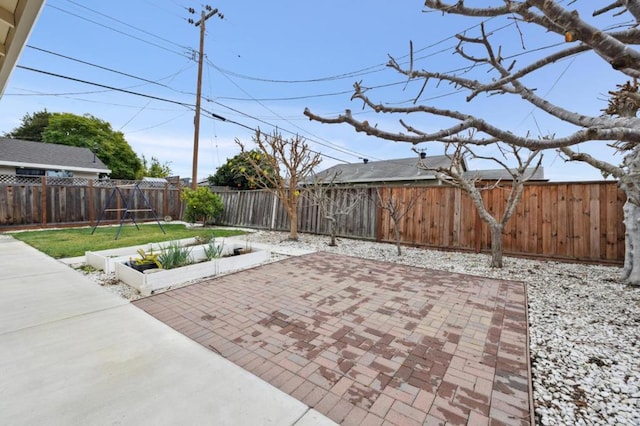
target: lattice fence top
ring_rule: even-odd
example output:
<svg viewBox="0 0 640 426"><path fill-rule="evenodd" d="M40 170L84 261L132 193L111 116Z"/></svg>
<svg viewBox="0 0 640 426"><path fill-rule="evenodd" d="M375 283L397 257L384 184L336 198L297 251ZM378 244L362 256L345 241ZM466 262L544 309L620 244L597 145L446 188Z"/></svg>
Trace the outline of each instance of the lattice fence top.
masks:
<svg viewBox="0 0 640 426"><path fill-rule="evenodd" d="M0 185L38 185L38 186L42 184L42 178L38 177L16 176L14 175L0 175Z"/></svg>
<svg viewBox="0 0 640 426"><path fill-rule="evenodd" d="M46 184L49 186L89 186L89 179L85 178L74 178L54 177L46 177Z"/></svg>
<svg viewBox="0 0 640 426"><path fill-rule="evenodd" d="M30 176L0 175L0 185L19 185L40 186L44 183L48 186L89 186L91 183L93 187L100 188L126 187L127 186L132 187L138 184L140 189L164 189L165 185L169 189L177 189L181 186L174 182L151 182L145 181L123 180L97 179L93 180L85 178L70 178L46 176L48 177Z"/></svg>

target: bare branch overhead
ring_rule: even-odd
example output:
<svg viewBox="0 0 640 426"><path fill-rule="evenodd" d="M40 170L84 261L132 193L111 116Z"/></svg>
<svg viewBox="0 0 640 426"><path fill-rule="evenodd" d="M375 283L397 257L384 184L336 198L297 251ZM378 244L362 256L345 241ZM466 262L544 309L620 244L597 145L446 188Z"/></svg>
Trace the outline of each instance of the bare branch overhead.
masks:
<svg viewBox="0 0 640 426"><path fill-rule="evenodd" d="M596 27L582 19L576 11L556 0L496 1L496 7L468 7L464 0L448 3L438 0L425 0L425 6L444 13L481 18L500 17L532 26L559 36L556 50L527 64L521 65L511 60L505 60L501 49L496 42L497 32L486 31L484 20L478 27L477 34L460 34L454 52L473 67L484 66L489 69L488 78L467 77L464 73L444 72L418 68L411 43L409 52L410 62L406 67L391 57L387 65L411 80L419 80L422 84L413 105L405 107L375 101L362 83L355 83L352 99L362 101L364 106L377 113L404 115L398 122L403 131L392 130L355 118L348 109L336 117L324 117L306 109L305 114L309 119L325 123L346 123L357 131L386 140L416 144L427 142L464 143L487 145L500 141L533 150L566 147L589 141L624 141L631 144L640 143L640 119L631 114L617 116L579 113L551 101L525 82L525 77L529 77L553 63L588 52L593 52L603 58L616 70L630 76L640 76L640 54L636 48L640 41L640 32L635 24L622 31L607 30ZM414 104L427 89L430 81L447 84L467 92L467 102L474 100L481 94L492 95L499 94L515 96L552 117L575 127L566 128L564 135L519 135L478 115L436 106L433 102L426 104ZM620 8L633 17L633 22L638 23L635 12L640 2L636 0L622 0L596 12L600 14ZM417 125L428 121L431 127L442 126L437 130L426 131ZM565 47L559 43L576 43Z"/></svg>

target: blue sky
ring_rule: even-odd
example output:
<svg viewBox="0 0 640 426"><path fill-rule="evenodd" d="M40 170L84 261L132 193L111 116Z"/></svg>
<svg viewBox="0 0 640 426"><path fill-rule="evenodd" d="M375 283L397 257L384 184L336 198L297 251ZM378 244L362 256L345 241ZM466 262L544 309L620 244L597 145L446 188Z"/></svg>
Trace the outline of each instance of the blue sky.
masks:
<svg viewBox="0 0 640 426"><path fill-rule="evenodd" d="M408 144L384 141L356 133L350 126L312 123L302 115L305 107L320 115L333 116L349 108L361 118L389 129L398 129L398 117L377 115L361 109L361 104L350 100L353 82L362 81L375 101L405 105L419 93L421 83L406 84L402 77L384 65L390 55L405 61L412 40L417 67L444 72L459 69L469 65L453 54L456 33L469 28L467 35L477 35L477 21L423 12L422 0L395 2L372 0L307 2L291 0L241 2L222 0L210 5L219 9L225 18L211 17L207 22L202 108L230 120L223 122L203 116L201 125L198 176L203 179L239 151L234 138L249 142L256 126L269 133L276 127L286 136L296 132L308 139L312 148L325 154L321 168L344 162L410 157L415 155ZM183 105L195 104L197 64L193 53L198 47L199 29L187 22L190 17L197 20L203 4L185 0L153 0L89 2L78 0L47 0L18 65L172 101L167 102L87 84L16 67L0 104L0 133L16 128L25 114L46 109L52 112L88 113L111 123L114 129L122 131L136 153L168 162L174 173L190 178L193 152L193 110ZM525 82L569 110L595 115L606 106L605 93L626 80L590 53L554 64ZM468 104L463 93L448 85L432 82L421 97L432 104L477 115L519 134L529 133L536 136L566 134L571 128L506 95L488 97L482 96ZM561 42L558 38L527 27L518 29L508 21L495 19L485 23L488 30L495 31L492 40L503 46L502 53L524 64L553 49L524 54L521 38L527 49L535 49ZM600 180L600 173L589 166L564 162L551 150L544 156L545 175L552 180ZM440 118L411 116L411 124L428 132L451 124ZM592 143L580 148L617 164L622 160L602 143ZM487 70L481 67L465 72L466 77L487 78ZM440 145L423 145L429 156L442 153ZM472 168L495 167L478 161L470 163ZM495 149L487 148L485 154L496 154ZM190 6L198 13L189 15ZM590 16L590 9L581 15Z"/></svg>

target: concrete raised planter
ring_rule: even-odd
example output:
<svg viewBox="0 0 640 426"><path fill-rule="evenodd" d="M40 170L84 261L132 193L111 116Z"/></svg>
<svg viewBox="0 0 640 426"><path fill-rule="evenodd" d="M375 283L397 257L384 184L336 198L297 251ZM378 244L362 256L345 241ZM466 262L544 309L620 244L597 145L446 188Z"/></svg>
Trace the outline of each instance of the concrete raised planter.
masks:
<svg viewBox="0 0 640 426"><path fill-rule="evenodd" d="M115 272L115 264L127 261L131 258L137 257L137 250L140 248L146 251L152 250L155 252L160 252L161 248L167 245L165 241L164 243L154 243L145 245L100 251L101 252L85 252L85 263L97 269L102 270L106 273L111 273ZM186 238L188 239L177 240L177 243L181 245L191 245L195 243L195 238Z"/></svg>
<svg viewBox="0 0 640 426"><path fill-rule="evenodd" d="M164 289L187 282L231 271L249 268L268 261L271 254L265 250L259 250L253 249L250 253L204 261L204 246L194 246L191 253L192 260L197 263L178 268L168 270L162 269L151 269L144 272L140 272L124 264L129 258L114 263L116 276L120 280L140 291L142 295L147 296L158 290ZM223 256L233 253L234 246L224 249Z"/></svg>
<svg viewBox="0 0 640 426"><path fill-rule="evenodd" d="M195 263L183 267L169 270L159 269L153 269L143 272L137 271L124 264L132 258L138 258L137 250L141 248L146 251L160 252L168 243L157 243L140 246L85 253L85 263L103 271L107 273L115 272L117 278L140 291L144 296L149 295L153 292L190 281L231 271L249 268L269 260L270 252L264 247L253 247L250 253L231 256L235 251L244 251L246 245L240 242L226 239L221 241L224 245L222 258L206 261L205 250L206 245L191 246L190 259ZM192 245L196 239L190 238L177 241L181 245Z"/></svg>

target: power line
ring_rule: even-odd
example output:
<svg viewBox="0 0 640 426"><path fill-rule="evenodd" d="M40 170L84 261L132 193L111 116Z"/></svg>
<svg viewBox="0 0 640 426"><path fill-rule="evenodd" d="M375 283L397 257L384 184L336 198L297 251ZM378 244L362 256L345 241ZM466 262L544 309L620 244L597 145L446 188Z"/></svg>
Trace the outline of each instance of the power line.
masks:
<svg viewBox="0 0 640 426"><path fill-rule="evenodd" d="M258 129L236 121L228 119L225 119L224 121L241 127L251 131L256 132ZM309 149L309 151L320 155L324 157L328 158L344 163L348 163L347 161L322 153L322 152ZM276 126L272 126L288 133L295 134L291 132ZM212 114L205 109L201 110L206 114ZM219 119L216 117L209 117L212 118ZM310 141L312 139L306 138Z"/></svg>
<svg viewBox="0 0 640 426"><path fill-rule="evenodd" d="M276 128L283 132L288 134L295 135L296 133L289 130L280 126L275 125L263 119L256 117L244 112L239 110L216 101L211 100L210 102L241 115L274 128ZM249 130L255 131L258 129L244 125L229 119L225 119L224 121L239 125ZM348 161L341 159L336 158L320 152L320 154L328 158L331 158L344 163L349 163ZM305 138L312 142L314 142L323 145L323 144L317 141L312 138ZM327 147L336 151L340 151L342 150L332 147ZM345 152L342 153L361 158L363 158L358 156ZM211 114L210 112L205 109L202 110L205 112Z"/></svg>
<svg viewBox="0 0 640 426"><path fill-rule="evenodd" d="M139 105L128 105L102 101L98 101L65 95L66 94L55 94L35 91L27 89L21 88L15 88L18 90L23 90L21 91L32 92L30 93L5 93L4 96L51 96L91 103L136 109L139 108ZM155 111L177 111L176 109L160 108L147 108ZM109 92L113 90L105 90L103 91L85 92L88 94ZM77 93L82 94L82 91ZM76 94L75 92L70 94Z"/></svg>
<svg viewBox="0 0 640 426"><path fill-rule="evenodd" d="M387 63L381 63L363 68L353 71L335 75L309 79L293 80L282 80L248 76L222 68L212 63L211 65L222 73L236 77L251 80L275 83L308 83L339 80L341 79L352 78L364 75L383 71ZM142 29L118 19L78 3L72 0L65 0L70 3L83 8L104 17L178 47L191 51L192 49ZM164 47L100 23L48 3L48 6L63 12L135 39L186 57L189 57L184 54ZM333 93L310 95L301 97L279 98L275 98L263 99L268 101L281 100L291 100L320 97L336 96L350 93L350 91L342 91ZM422 48L418 49L414 53L418 53L439 45L447 41L455 38L455 35L451 35ZM450 50L450 46L447 48L415 59L418 60L425 59L440 53ZM510 23L490 32L491 34L513 25L513 23ZM465 32L480 26L481 23L470 26L460 32ZM409 57L408 53L397 58L401 59ZM245 100L241 98L224 98L231 100ZM483 21L483 23L489 22L493 17ZM180 4L176 3L180 7L187 8Z"/></svg>
<svg viewBox="0 0 640 426"><path fill-rule="evenodd" d="M127 131L127 134L135 133L147 130L154 128L160 127L170 122L182 117L191 111L186 111L181 114L177 115L172 118L156 124L144 128L133 130L131 130Z"/></svg>
<svg viewBox="0 0 640 426"><path fill-rule="evenodd" d="M72 0L65 0L68 2L85 9L90 11L96 14L116 22L120 24L135 30L151 36L167 43L172 44L177 47L187 50L189 50L189 47L178 44L171 40L150 32L142 29L137 26L132 25L113 17Z"/></svg>
<svg viewBox="0 0 640 426"><path fill-rule="evenodd" d="M173 50L166 47L162 45L154 43L136 36L95 21L64 9L47 3L47 7L49 7L78 18L99 26L115 32L125 36L142 42L161 49L190 59L190 55Z"/></svg>
<svg viewBox="0 0 640 426"><path fill-rule="evenodd" d="M270 82L294 83L299 82L314 82L327 81L358 76L360 72L372 69L385 64L379 64L356 71L332 76L306 80L282 80L264 79L246 76L222 68L209 61L210 65L223 74L229 75L261 81ZM41 48L29 45L26 46L29 48L91 66L164 87L179 93L194 95L192 92L180 91L163 84L106 67ZM338 96L352 93L351 89L337 92L277 98L261 98L219 97L218 99L234 100L239 101L286 101ZM115 21L136 29L135 27L117 19L77 3L72 0L66 0L69 2L99 14ZM560 45L560 43L534 49L530 49L524 52L505 57L505 59L510 59L540 50L546 49ZM454 38L454 36L449 36L438 41L430 45L417 50L419 52L438 45L450 39ZM388 87L395 85L406 84L406 81L401 82L372 86L369 89ZM450 46L441 50L419 58L417 60L426 58L450 50ZM489 34L492 34L514 24L510 23L494 30ZM450 73L470 69L468 66L447 72ZM146 31L140 30L145 33L166 41L166 39ZM477 27L479 23L466 29L465 31ZM83 19L87 19L77 15L73 15ZM103 25L96 22L90 21L98 25ZM179 45L175 44L180 47L185 47ZM408 56L405 55L400 58Z"/></svg>
<svg viewBox="0 0 640 426"><path fill-rule="evenodd" d="M307 134L324 141L324 143L320 142L316 140L314 142L318 144L335 150L340 151L346 154L359 158L367 157L366 155L347 149L338 146L324 139L317 136L303 128L288 120L281 116L270 108L265 105L259 101L256 100L256 102L268 111L278 117L282 119L291 125ZM249 96L252 96L229 77L225 76L230 82L243 92Z"/></svg>
<svg viewBox="0 0 640 426"><path fill-rule="evenodd" d="M305 79L278 79L250 76L222 68L212 63L211 65L221 73L248 80L264 82L288 84L298 84L323 82L339 80L361 76L374 73L382 72L387 67L387 63L380 63L353 71L343 73L334 75ZM455 34L437 41L431 44L416 50L413 53L415 54L437 46L447 41L457 39ZM451 45L446 48L414 59L417 60L426 59L441 53L446 52L451 50ZM458 32L463 33L478 27L487 22L491 21L495 17L492 17ZM491 35L515 24L512 22L496 29L487 34ZM411 54L405 54L398 57L398 60L408 58Z"/></svg>
<svg viewBox="0 0 640 426"><path fill-rule="evenodd" d="M142 0L146 3L168 14L181 19L185 19L182 16L175 12L164 8L148 0ZM179 7L186 9L188 9L184 6L180 5L176 3Z"/></svg>
<svg viewBox="0 0 640 426"><path fill-rule="evenodd" d="M30 45L26 45L26 47L52 55L93 67L121 75L165 88L178 93L189 95L195 95L195 93L178 90L160 82L167 79L172 79L192 67L191 61L189 58L189 64L176 72L170 75L154 80L152 80L114 69L83 60L45 49Z"/></svg>
<svg viewBox="0 0 640 426"><path fill-rule="evenodd" d="M63 58L68 60L86 65L107 71L152 84L160 86L167 88L171 88L169 86L162 84L158 82L127 73L86 61L58 53L31 45L26 45L26 47L35 50L55 56ZM177 73L179 73L187 69L185 68Z"/></svg>
<svg viewBox="0 0 640 426"><path fill-rule="evenodd" d="M69 80L112 90L156 100L166 102L183 106L191 108L193 105L182 102L150 95L102 84L89 81L59 74L34 68L21 65L16 65L16 68L19 68L47 75Z"/></svg>
<svg viewBox="0 0 640 426"><path fill-rule="evenodd" d="M141 93L115 87L72 77L33 68L21 65L16 65L16 68L19 68L34 72L81 83L91 85L125 93L136 96L139 96L160 101L179 105L187 108L191 110L195 110L195 105L169 99ZM257 129L224 117L220 115L202 108L202 111L209 115L210 118L234 124L255 132ZM330 158L342 162L349 163L346 161L320 152L316 152L326 158ZM256 119L249 115L237 110L234 110L250 118ZM263 120L257 120L273 127L277 127ZM284 129L280 129L293 135L294 133ZM306 138L312 141L312 139Z"/></svg>

